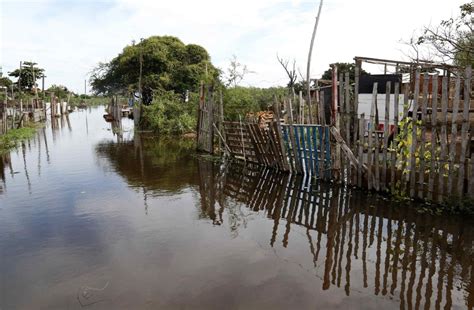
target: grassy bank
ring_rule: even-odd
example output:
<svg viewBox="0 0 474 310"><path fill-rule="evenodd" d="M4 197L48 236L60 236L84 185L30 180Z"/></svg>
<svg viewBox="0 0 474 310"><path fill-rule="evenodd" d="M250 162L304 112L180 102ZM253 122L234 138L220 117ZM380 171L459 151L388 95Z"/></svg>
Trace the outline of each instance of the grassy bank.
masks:
<svg viewBox="0 0 474 310"><path fill-rule="evenodd" d="M22 128L9 130L7 134L0 135L0 155L4 154L8 152L12 149L16 147L20 142L30 139L36 133L36 128L32 127L24 127Z"/></svg>

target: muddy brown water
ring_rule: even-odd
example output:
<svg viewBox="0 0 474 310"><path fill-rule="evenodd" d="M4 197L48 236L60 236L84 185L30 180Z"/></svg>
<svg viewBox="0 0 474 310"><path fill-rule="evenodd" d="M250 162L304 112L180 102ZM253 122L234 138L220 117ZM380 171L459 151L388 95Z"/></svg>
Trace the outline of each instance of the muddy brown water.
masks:
<svg viewBox="0 0 474 310"><path fill-rule="evenodd" d="M104 123L102 106L72 113L69 117L50 122L36 136L0 160L0 309L335 309L472 309L474 305L473 219L419 214L414 208L379 197L255 167L236 164L225 165L195 157L191 140L162 139L133 132L131 121L124 119L120 126Z"/></svg>

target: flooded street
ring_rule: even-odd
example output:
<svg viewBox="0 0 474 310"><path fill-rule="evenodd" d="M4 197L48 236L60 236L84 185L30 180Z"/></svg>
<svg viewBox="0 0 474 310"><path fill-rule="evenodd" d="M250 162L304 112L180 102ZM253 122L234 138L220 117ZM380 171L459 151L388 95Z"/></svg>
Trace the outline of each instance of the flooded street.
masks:
<svg viewBox="0 0 474 310"><path fill-rule="evenodd" d="M119 131L103 120L104 106L75 112L39 130L34 138L3 158L0 167L0 309L209 309L472 309L474 305L474 219L421 214L408 206L361 192L329 185L253 166L223 165L194 155L194 145L192 140L162 139L133 133L133 121L124 118Z"/></svg>

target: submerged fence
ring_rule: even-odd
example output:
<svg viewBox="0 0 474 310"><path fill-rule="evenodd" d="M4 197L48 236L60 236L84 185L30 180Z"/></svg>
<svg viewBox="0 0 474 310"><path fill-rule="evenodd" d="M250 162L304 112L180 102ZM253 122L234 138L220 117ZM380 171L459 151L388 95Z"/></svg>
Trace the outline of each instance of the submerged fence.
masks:
<svg viewBox="0 0 474 310"><path fill-rule="evenodd" d="M471 67L463 71L457 71L455 77L441 76L426 73L422 74L417 69L412 85L387 82L385 86L384 102L378 103L380 86L374 82L371 100L370 115L353 113L350 108L355 106L355 98L359 97L357 91L348 84L348 80L340 81L340 89L346 89L340 96L341 107L342 135L359 162L357 166L351 165L344 157L342 160L346 175L346 180L349 184L378 191L396 191L413 198L440 201L447 197L474 196L474 159L471 147L471 123L474 119L474 111L471 107L472 75Z"/></svg>
<svg viewBox="0 0 474 310"><path fill-rule="evenodd" d="M239 159L284 171L347 184L377 191L396 193L415 198L432 201L442 201L448 198L466 196L474 198L474 152L471 133L471 125L474 121L474 108L471 101L472 83L472 71L470 67L463 70L452 71L452 76L420 72L416 70L410 83L403 83L402 79L386 82L384 93L383 86L374 82L371 94L359 94L359 76L356 69L355 83L350 81L349 73L341 74L333 90L336 97L335 107L331 108L331 124L293 124L295 114L298 121L304 121L304 103L300 103L298 109L293 111L290 99L274 103L273 108L274 120L264 123L252 121L224 122L222 102L217 106L212 99L202 101L199 114L198 148L211 153L215 151L213 141L217 136L222 152ZM370 112L363 109L364 101L370 101ZM326 115L328 111L321 110L321 115Z"/></svg>

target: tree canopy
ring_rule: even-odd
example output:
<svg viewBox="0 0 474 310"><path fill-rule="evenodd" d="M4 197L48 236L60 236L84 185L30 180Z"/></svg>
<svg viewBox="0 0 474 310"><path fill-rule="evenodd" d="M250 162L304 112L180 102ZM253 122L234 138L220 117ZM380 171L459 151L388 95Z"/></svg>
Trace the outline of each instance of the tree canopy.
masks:
<svg viewBox="0 0 474 310"><path fill-rule="evenodd" d="M9 76L16 77L17 81L14 84L22 90L32 90L35 85L36 87L36 81L44 76L44 69L36 67L37 63L29 61L24 61L21 69L17 69L11 72L9 72Z"/></svg>
<svg viewBox="0 0 474 310"><path fill-rule="evenodd" d="M153 36L138 42L140 43L126 46L120 54L107 63L101 63L92 71L91 84L96 94L127 93L135 93L139 91L140 63L142 59L142 76L141 81L143 93L148 95L153 91L173 91L182 95L186 90L195 91L199 88L200 80L211 81L217 81L220 71L212 65L208 52L201 46L194 44L185 44L177 38L172 36Z"/></svg>
<svg viewBox="0 0 474 310"><path fill-rule="evenodd" d="M424 46L434 52L435 56L444 61L448 61L460 66L474 65L474 31L473 27L474 23L472 14L474 10L474 2L469 2L460 6L460 14L456 17L443 20L436 26L430 26L424 27L422 35L417 39L416 44L420 46Z"/></svg>

